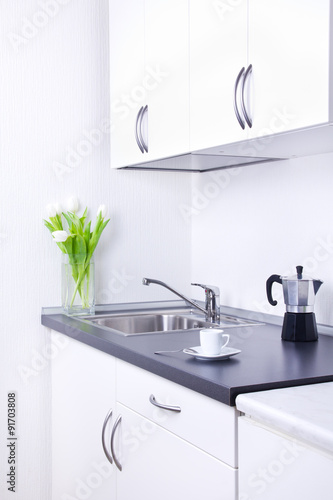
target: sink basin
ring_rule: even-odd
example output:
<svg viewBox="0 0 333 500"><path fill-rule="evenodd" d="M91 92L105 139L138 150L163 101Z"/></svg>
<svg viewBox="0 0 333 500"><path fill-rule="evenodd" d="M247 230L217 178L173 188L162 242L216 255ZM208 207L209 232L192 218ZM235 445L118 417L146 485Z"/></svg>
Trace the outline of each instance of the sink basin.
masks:
<svg viewBox="0 0 333 500"><path fill-rule="evenodd" d="M210 323L193 318L174 314L156 314L150 313L152 314L119 315L102 317L90 320L94 323L123 333L127 335L161 332L180 330L186 330L196 328L212 326Z"/></svg>
<svg viewBox="0 0 333 500"><path fill-rule="evenodd" d="M84 320L108 330L125 336L136 335L142 335L154 333L163 333L188 330L202 328L225 328L255 325L259 324L252 321L229 316L221 316L220 324L214 324L207 322L201 317L191 313L190 309L172 311L164 310L159 310L135 312L131 311L119 313L103 314L85 317Z"/></svg>

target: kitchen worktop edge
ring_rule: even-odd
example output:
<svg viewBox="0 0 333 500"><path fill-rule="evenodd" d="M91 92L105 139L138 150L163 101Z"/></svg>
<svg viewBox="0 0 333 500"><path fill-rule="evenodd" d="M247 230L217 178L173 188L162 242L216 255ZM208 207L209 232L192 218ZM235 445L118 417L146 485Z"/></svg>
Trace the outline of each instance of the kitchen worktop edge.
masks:
<svg viewBox="0 0 333 500"><path fill-rule="evenodd" d="M328 349L333 353L333 338L323 334L316 346L293 346L288 343L281 344L280 334L282 319L265 314L249 312L223 307L222 312L229 314L237 312L240 317L271 322L264 325L233 329L230 343L244 351L240 355L223 362L201 362L186 356L183 352L166 356L156 356L153 351L161 349L175 349L199 345L199 331L189 331L180 333L156 334L134 337L125 337L103 330L99 327L82 321L78 318L63 314L61 308L42 308L41 323L47 327L155 374L230 406L234 406L236 398L239 394L267 390L284 387L333 381L333 368L328 367L328 361L321 363L316 362L314 372L309 371L304 363L304 370L298 369L295 373L281 370L285 363L289 366L294 352L305 360L314 356L325 355ZM279 360L276 372L271 375L266 365L270 356ZM285 355L286 359L279 359Z"/></svg>
<svg viewBox="0 0 333 500"><path fill-rule="evenodd" d="M313 385L276 389L263 392L255 392L251 394L239 394L236 399L236 407L249 418L268 427L304 441L333 454L333 423L332 419L333 407L333 382L327 382Z"/></svg>

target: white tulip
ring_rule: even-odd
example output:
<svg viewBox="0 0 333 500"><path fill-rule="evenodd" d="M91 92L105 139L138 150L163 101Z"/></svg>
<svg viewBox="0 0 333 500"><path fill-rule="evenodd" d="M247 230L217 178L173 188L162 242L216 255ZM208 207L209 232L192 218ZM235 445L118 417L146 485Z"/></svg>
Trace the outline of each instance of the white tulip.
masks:
<svg viewBox="0 0 333 500"><path fill-rule="evenodd" d="M67 232L63 230L60 230L52 232L52 236L53 236L55 241L58 242L65 242L69 236Z"/></svg>
<svg viewBox="0 0 333 500"><path fill-rule="evenodd" d="M54 209L55 209L57 215L61 215L62 213L62 207L59 203L55 203L54 205Z"/></svg>
<svg viewBox="0 0 333 500"><path fill-rule="evenodd" d="M108 210L106 206L106 205L102 204L104 205L100 205L97 211L97 217L101 211L102 218L104 219L107 215Z"/></svg>
<svg viewBox="0 0 333 500"><path fill-rule="evenodd" d="M66 205L68 211L74 213L75 213L78 211L79 207L79 201L77 197L73 196L69 198L68 199Z"/></svg>
<svg viewBox="0 0 333 500"><path fill-rule="evenodd" d="M46 207L47 212L49 217L54 217L58 214L57 213L55 206L52 204L48 204Z"/></svg>

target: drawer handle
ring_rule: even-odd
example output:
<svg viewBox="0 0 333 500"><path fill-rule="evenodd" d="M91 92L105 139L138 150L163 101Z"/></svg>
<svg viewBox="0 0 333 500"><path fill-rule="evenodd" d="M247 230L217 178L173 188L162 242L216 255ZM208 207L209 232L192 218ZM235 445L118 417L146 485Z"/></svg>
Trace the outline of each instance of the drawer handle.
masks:
<svg viewBox="0 0 333 500"><path fill-rule="evenodd" d="M119 415L116 421L112 430L111 437L111 451L116 465L119 470L122 471L122 466L116 456L114 448L114 438L116 430L122 419L121 415Z"/></svg>
<svg viewBox="0 0 333 500"><path fill-rule="evenodd" d="M152 393L149 398L150 403L159 408L160 408L171 411L178 412L180 413L181 412L181 408L179 406L165 405L157 402L154 395Z"/></svg>
<svg viewBox="0 0 333 500"><path fill-rule="evenodd" d="M102 444L104 452L108 460L111 464L113 464L113 460L107 448L107 446L105 442L105 433L107 424L110 419L111 419L112 415L112 409L110 409L105 418L102 429Z"/></svg>

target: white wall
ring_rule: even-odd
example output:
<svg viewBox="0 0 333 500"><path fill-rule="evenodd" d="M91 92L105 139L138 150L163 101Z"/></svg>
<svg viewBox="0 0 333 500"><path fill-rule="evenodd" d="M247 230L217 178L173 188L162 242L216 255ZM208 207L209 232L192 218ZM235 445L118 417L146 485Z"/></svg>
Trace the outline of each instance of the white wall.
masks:
<svg viewBox="0 0 333 500"><path fill-rule="evenodd" d="M285 309L283 301L281 285L274 284L273 294L280 304L275 307L269 305L266 296L265 280L272 274L295 275L295 265L304 265L304 273L325 281L316 297L315 311L318 323L333 325L333 311L331 306L333 299L333 212L332 194L333 184L333 154L327 154L215 172L193 177L193 196L190 213L193 226L192 245L192 280L205 280L221 287L221 303L240 308L282 315Z"/></svg>
<svg viewBox="0 0 333 500"><path fill-rule="evenodd" d="M41 306L60 305L60 253L42 222L47 203L61 201L75 193L88 208L93 219L100 203L108 204L111 221L102 236L96 252L96 295L99 303L171 298L167 292L157 287L142 287L141 280L144 275L167 280L182 290L190 280L190 227L182 217L178 207L183 203L190 203L190 182L187 174L110 171L110 136L105 130L109 106L107 0L1 0L0 5L1 67L0 90L0 237L1 271L0 302L1 306L0 393L0 472L8 472L6 440L6 395L8 391L17 391L17 479L15 496L8 489L2 473L0 479L0 498L4 500L14 497L18 500L50 500L50 367L47 330L40 325ZM95 138L95 144L87 148L87 135Z"/></svg>

